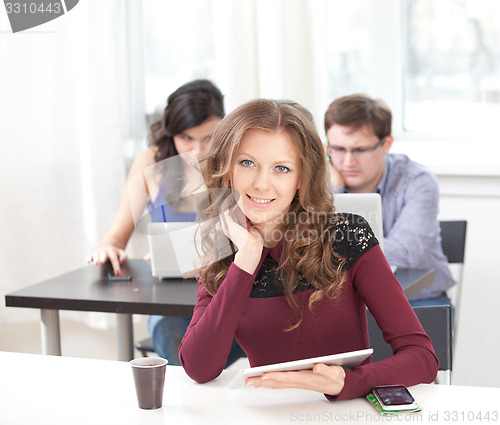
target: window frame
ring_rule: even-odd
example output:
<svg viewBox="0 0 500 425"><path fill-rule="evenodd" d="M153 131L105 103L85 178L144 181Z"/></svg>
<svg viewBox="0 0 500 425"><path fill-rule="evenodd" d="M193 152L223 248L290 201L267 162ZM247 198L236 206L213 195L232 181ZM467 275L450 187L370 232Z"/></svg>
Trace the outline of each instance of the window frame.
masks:
<svg viewBox="0 0 500 425"><path fill-rule="evenodd" d="M469 135L447 135L427 133L422 131L407 131L404 127L404 100L406 16L406 0L378 0L369 2L369 60L372 67L370 71L369 90L370 95L384 99L393 112L393 134L396 140L391 151L405 153L417 161L429 166L435 173L483 175L500 175L500 166L493 161L494 155L483 155L484 150L493 150L497 148L493 137L476 137L476 141ZM123 122L128 123L126 146L127 157L132 156L142 147L146 146L146 136L148 129L145 124L144 114L151 111L143 111L142 116L138 119L138 109L145 107L145 65L142 48L143 35L142 20L142 10L139 2L132 0L125 0L124 5L127 46L125 72L127 80L125 84L129 109L123 111L125 117L133 117ZM322 134L322 120L318 120L318 131ZM324 65L324 61L318 61L318 66ZM477 148L471 152L470 146ZM232 99L229 93L226 100ZM129 123L135 123L131 128Z"/></svg>
<svg viewBox="0 0 500 425"><path fill-rule="evenodd" d="M411 158L428 166L435 174L446 175L494 176L500 176L500 165L495 164L494 155L485 155L484 151L500 152L500 142L491 136L451 135L435 134L422 131L409 131L404 128L405 93L404 89L405 67L405 44L406 30L405 1L395 0L377 0L377 4L371 3L370 40L371 63L376 64L373 68L371 87L371 95L384 99L391 109L393 114L393 133L396 142L393 146L392 151L408 154Z"/></svg>

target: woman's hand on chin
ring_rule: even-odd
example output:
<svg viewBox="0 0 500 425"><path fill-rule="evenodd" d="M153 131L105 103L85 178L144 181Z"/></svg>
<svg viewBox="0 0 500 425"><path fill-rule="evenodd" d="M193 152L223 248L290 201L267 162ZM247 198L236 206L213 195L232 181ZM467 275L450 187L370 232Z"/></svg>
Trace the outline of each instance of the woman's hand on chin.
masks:
<svg viewBox="0 0 500 425"><path fill-rule="evenodd" d="M234 220L228 211L222 213L222 217L223 233L238 247L238 252L236 253L234 263L240 268L250 274L253 274L260 260L264 244L264 241L260 233L252 226L248 223L246 224L246 228Z"/></svg>

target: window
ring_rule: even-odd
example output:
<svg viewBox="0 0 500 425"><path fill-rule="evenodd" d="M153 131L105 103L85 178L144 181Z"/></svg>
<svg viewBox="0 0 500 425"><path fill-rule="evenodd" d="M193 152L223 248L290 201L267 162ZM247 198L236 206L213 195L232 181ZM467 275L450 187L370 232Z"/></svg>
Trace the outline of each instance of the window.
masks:
<svg viewBox="0 0 500 425"><path fill-rule="evenodd" d="M393 132L398 140L407 142L412 157L418 150L417 161L428 158L420 155L429 148L411 141L442 141L448 139L462 141L462 160L471 158L466 144L479 139L486 147L494 143L492 129L500 115L500 2L484 0L315 0L204 0L142 0L140 14L131 13L129 19L137 19L141 22L139 34L128 34L129 43L141 43L130 65L141 78L132 78L132 87L140 80L144 84L142 103L143 114L161 113L168 95L180 85L195 78L209 78L225 92L227 111L254 96L287 97L299 101L312 110L321 134L324 110L334 98L351 93L362 92L384 99L393 110ZM129 8L138 8L139 2L128 0ZM442 158L447 155L448 146L442 146ZM474 162L480 165L481 158L477 152Z"/></svg>
<svg viewBox="0 0 500 425"><path fill-rule="evenodd" d="M338 97L361 92L370 93L370 74L372 70L370 66L370 32L369 19L370 9L369 0L346 1L342 0L329 0L326 4L327 28L326 32L327 60L329 91L331 101Z"/></svg>
<svg viewBox="0 0 500 425"><path fill-rule="evenodd" d="M473 134L485 130L498 120L500 113L500 2L479 0L405 0L406 23L404 93L404 129L409 131L453 135Z"/></svg>

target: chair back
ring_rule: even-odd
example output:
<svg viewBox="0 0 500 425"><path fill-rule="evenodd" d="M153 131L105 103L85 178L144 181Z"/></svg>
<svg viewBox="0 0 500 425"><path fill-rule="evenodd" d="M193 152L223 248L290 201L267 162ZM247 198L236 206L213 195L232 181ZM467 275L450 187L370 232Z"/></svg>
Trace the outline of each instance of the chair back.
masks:
<svg viewBox="0 0 500 425"><path fill-rule="evenodd" d="M439 360L439 370L445 371L445 383L450 383L450 379L452 367L452 334L451 307L448 305L440 305L436 306L422 306L413 308L423 328L432 341L434 350ZM372 361L380 361L393 355L391 346L385 342L381 331L371 313L367 311L369 337L370 339L370 345L374 350Z"/></svg>
<svg viewBox="0 0 500 425"><path fill-rule="evenodd" d="M453 333L454 337L454 344L456 347L456 334L460 317L461 306L463 286L463 279L466 241L467 221L463 220L457 220L453 221L440 221L442 248L444 253L448 260L449 264L455 267L453 275L456 280L456 285L447 291L447 295L451 300L454 307Z"/></svg>
<svg viewBox="0 0 500 425"><path fill-rule="evenodd" d="M463 220L459 221L440 221L442 248L444 253L448 259L448 263L464 263L467 222L468 221Z"/></svg>

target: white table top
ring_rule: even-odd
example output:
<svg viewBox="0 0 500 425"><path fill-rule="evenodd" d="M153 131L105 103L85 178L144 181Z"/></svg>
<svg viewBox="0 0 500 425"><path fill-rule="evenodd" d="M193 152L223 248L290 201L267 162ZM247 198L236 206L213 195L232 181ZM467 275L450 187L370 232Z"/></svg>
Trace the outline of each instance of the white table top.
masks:
<svg viewBox="0 0 500 425"><path fill-rule="evenodd" d="M218 379L206 384L197 384L187 377L182 368L177 366L167 366L166 383L162 409L151 411L138 409L132 374L128 362L111 361L0 352L0 424L16 425L48 424L52 425L141 424L237 424L346 423L401 422L396 418L382 418L364 398L334 403L328 402L322 394L301 390L272 390L249 388L234 390L226 388L235 371L225 371ZM485 418L489 412L489 419L480 423L500 423L500 388L490 388L432 385L420 385L409 388L423 409L420 418L414 418L409 422L428 423L475 423L478 414Z"/></svg>

